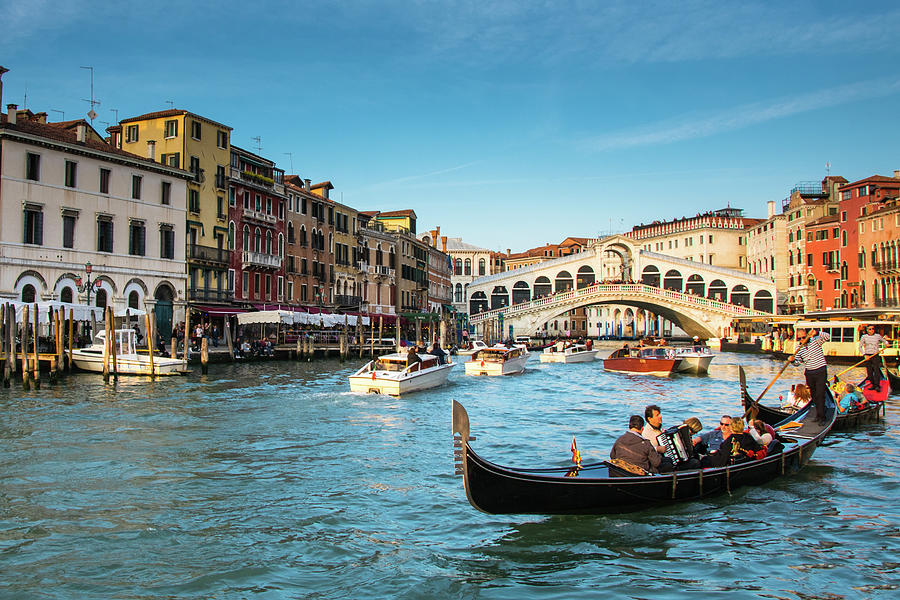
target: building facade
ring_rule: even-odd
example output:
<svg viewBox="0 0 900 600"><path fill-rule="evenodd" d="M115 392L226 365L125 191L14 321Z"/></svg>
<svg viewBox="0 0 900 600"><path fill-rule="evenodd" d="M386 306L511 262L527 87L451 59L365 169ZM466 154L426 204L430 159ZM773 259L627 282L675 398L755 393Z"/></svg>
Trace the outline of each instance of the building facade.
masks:
<svg viewBox="0 0 900 600"><path fill-rule="evenodd" d="M87 122L70 129L30 119L26 110L21 117L13 104L0 123L0 297L26 302L57 301L123 308L156 308L160 332L165 336L171 331L172 321L182 320L187 293L185 267L185 196L190 174L180 169L160 164L148 157L133 154L87 136Z"/></svg>
<svg viewBox="0 0 900 600"><path fill-rule="evenodd" d="M841 255L839 215L833 213L806 224L806 282L814 301L814 310L821 310L841 307L841 298L840 253Z"/></svg>
<svg viewBox="0 0 900 600"><path fill-rule="evenodd" d="M383 224L374 219L374 212L359 212L358 217L358 232L360 247L359 257L360 269L365 275L362 281L362 292L364 301L370 313L377 314L392 315L396 314L396 287L397 237L385 229Z"/></svg>
<svg viewBox="0 0 900 600"><path fill-rule="evenodd" d="M778 313L783 313L787 310L788 292L788 272L786 215L782 213L775 213L775 201L768 201L768 217L765 221L751 226L746 230L747 236L747 273L768 278L776 284L777 295L776 304Z"/></svg>
<svg viewBox="0 0 900 600"><path fill-rule="evenodd" d="M895 197L886 199L881 207L871 211L858 219L858 234L859 295L860 307L871 308L896 307L900 306L900 201Z"/></svg>

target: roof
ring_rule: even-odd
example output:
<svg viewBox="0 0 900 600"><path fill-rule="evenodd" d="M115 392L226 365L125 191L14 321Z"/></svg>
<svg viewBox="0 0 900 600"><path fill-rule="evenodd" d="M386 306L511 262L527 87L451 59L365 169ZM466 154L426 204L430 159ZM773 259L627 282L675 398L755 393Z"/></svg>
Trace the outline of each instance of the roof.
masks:
<svg viewBox="0 0 900 600"><path fill-rule="evenodd" d="M839 222L841 215L835 214L833 215L827 215L813 221L807 224L806 227L814 227L820 225L826 225L832 223Z"/></svg>
<svg viewBox="0 0 900 600"><path fill-rule="evenodd" d="M405 209L403 210L389 211L381 212L376 216L381 217L409 217L416 218L415 212L411 209Z"/></svg>
<svg viewBox="0 0 900 600"><path fill-rule="evenodd" d="M447 252L458 251L474 251L489 252L489 250L484 248L463 242L460 238L447 238Z"/></svg>
<svg viewBox="0 0 900 600"><path fill-rule="evenodd" d="M161 118L186 115L202 120L214 125L231 131L233 128L210 119L183 109L169 109L167 110L152 112L137 116L121 120L120 124L135 122L146 121Z"/></svg>
<svg viewBox="0 0 900 600"><path fill-rule="evenodd" d="M890 183L900 187L900 179L878 175L874 175L869 177L842 185L841 189L849 188L870 183Z"/></svg>
<svg viewBox="0 0 900 600"><path fill-rule="evenodd" d="M128 160L141 163L148 167L154 167L171 173L176 171L186 177L191 176L188 172L156 162L148 158L119 149L103 141L94 140L88 137L85 142L77 142L76 133L74 128L69 129L52 125L26 120L19 120L14 124L9 124L7 115L3 114L0 118L0 132L8 131L15 132L67 144L121 157Z"/></svg>

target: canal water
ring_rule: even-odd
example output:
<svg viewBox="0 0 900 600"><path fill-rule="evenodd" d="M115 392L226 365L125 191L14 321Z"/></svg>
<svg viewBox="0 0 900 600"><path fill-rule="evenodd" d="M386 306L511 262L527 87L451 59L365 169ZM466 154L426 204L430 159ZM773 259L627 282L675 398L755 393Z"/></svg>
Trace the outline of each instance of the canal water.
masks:
<svg viewBox="0 0 900 600"><path fill-rule="evenodd" d="M712 428L723 413L739 413L738 364L747 370L751 393L758 394L775 375L781 363L752 355L718 354L708 376L647 377L605 373L601 362L573 365L541 364L533 355L524 374L503 378L466 377L458 365L446 386L399 399L348 393L347 377L362 361L280 362L211 366L209 375L159 380L122 379L115 387L88 373L69 376L60 385L26 393L19 386L0 394L0 597L21 599L116 598L569 598L573 597L678 598L693 592L701 598L897 598L900 573L900 536L898 478L900 401L890 398L885 421L855 432L833 434L799 475L710 500L617 516L486 515L468 505L460 476L454 475L450 414L452 398L467 406L476 450L492 461L513 466L567 466L573 434L586 461L603 459L630 416L651 402L662 406L665 426L693 415ZM791 366L773 390L776 395L802 376Z"/></svg>

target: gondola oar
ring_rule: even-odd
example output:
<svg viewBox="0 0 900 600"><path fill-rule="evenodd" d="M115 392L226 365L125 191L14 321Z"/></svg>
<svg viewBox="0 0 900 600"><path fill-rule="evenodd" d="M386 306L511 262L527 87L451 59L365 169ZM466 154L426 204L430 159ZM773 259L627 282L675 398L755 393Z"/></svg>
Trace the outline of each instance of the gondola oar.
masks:
<svg viewBox="0 0 900 600"><path fill-rule="evenodd" d="M758 403L762 398L775 383L782 374L791 363L793 361L786 361L780 370L773 379L758 397L748 407L744 414L744 419L745 421L754 409L758 410Z"/></svg>
<svg viewBox="0 0 900 600"><path fill-rule="evenodd" d="M855 364L849 367L834 375L834 378L838 378L845 373L856 367L861 365L880 353L880 349L878 352L867 357Z"/></svg>

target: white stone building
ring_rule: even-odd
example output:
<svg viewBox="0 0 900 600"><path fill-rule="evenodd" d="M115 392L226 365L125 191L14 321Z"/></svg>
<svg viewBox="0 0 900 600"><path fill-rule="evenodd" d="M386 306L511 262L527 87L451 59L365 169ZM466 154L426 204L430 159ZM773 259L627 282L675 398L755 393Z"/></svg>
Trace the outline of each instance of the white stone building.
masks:
<svg viewBox="0 0 900 600"><path fill-rule="evenodd" d="M99 141L93 129L85 121L63 125L46 123L46 114L18 110L11 104L0 121L0 298L31 302L54 300L114 307L157 308L160 333L167 333L173 321L183 320L186 289L185 246L187 172L153 161L155 142L149 140L147 158L126 152ZM91 263L91 286L87 286L87 264Z"/></svg>

